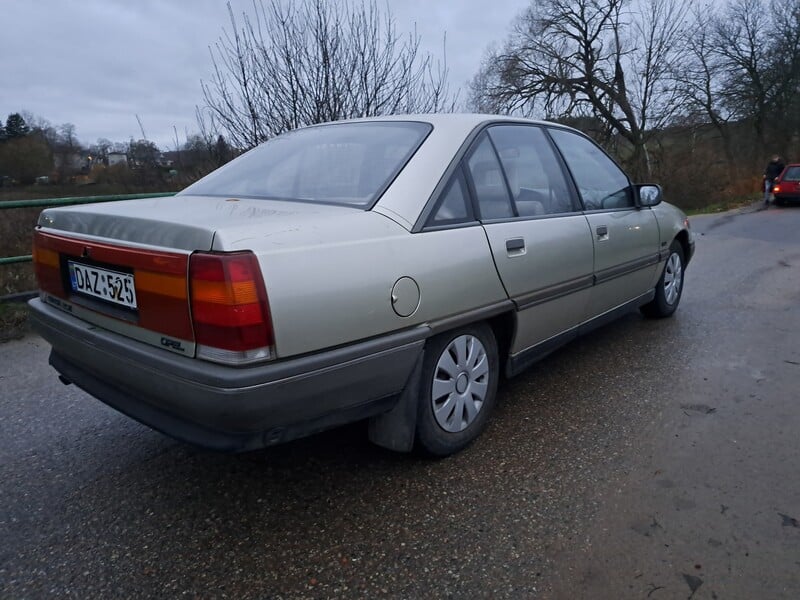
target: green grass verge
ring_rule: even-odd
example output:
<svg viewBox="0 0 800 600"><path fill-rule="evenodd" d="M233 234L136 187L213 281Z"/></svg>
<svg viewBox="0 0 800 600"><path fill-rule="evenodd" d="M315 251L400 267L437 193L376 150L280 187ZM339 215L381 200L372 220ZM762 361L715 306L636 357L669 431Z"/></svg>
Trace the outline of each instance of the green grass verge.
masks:
<svg viewBox="0 0 800 600"><path fill-rule="evenodd" d="M689 209L685 211L688 216L719 213L747 207L759 201L759 197L749 196L736 198L694 209Z"/></svg>

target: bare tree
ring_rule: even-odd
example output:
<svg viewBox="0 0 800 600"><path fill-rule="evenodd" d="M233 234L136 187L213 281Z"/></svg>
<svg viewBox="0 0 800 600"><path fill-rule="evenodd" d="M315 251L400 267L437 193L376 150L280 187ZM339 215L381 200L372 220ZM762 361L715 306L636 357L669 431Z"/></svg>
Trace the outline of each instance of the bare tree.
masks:
<svg viewBox="0 0 800 600"><path fill-rule="evenodd" d="M71 123L65 123L56 127L57 135L53 148L53 152L59 182L65 182L79 167L78 160L75 155L80 151L80 146L75 133L76 129L75 125Z"/></svg>
<svg viewBox="0 0 800 600"><path fill-rule="evenodd" d="M800 151L800 0L771 0L768 7L772 34L769 40L767 72L765 79L772 85L772 93L767 100L767 119L766 128L769 138L784 155L790 151L794 142L794 151Z"/></svg>
<svg viewBox="0 0 800 600"><path fill-rule="evenodd" d="M89 150L90 154L92 157L92 164L97 165L107 165L108 161L108 155L113 145L111 141L105 138L98 138L95 144L90 145Z"/></svg>
<svg viewBox="0 0 800 600"><path fill-rule="evenodd" d="M718 92L721 102L738 119L748 118L752 120L759 152L763 151L765 144L765 130L769 101L774 83L768 75L768 41L771 33L768 14L763 0L733 0L714 21L713 26L715 50L721 58L721 66L723 73L723 84Z"/></svg>
<svg viewBox="0 0 800 600"><path fill-rule="evenodd" d="M481 97L485 105L493 109L541 115L547 118L591 117L607 125L608 132L625 139L633 150L629 165L637 176L649 176L651 169L647 145L650 133L668 123L679 105L680 89L672 76L673 68L683 55L682 34L688 7L687 0L653 0L636 4L628 0L543 0L532 5L517 22L514 32L503 50L485 61L483 72L473 82L472 98ZM474 86L488 83L488 89L476 90Z"/></svg>
<svg viewBox="0 0 800 600"><path fill-rule="evenodd" d="M752 124L755 135L754 150L761 155L770 143L786 148L792 135L798 135L800 125L798 93L800 93L800 3L796 0L733 0L713 22L714 50L720 58L723 81L719 93L721 102L737 120L748 121Z"/></svg>
<svg viewBox="0 0 800 600"><path fill-rule="evenodd" d="M692 9L692 25L685 30L685 44L686 52L682 61L675 66L674 74L682 90L683 103L682 112L686 121L700 125L710 123L720 136L728 164L734 164L734 154L729 124L732 114L723 104L722 97L724 92L723 61L716 42L713 27L718 18L717 14L711 6L695 5Z"/></svg>
<svg viewBox="0 0 800 600"><path fill-rule="evenodd" d="M236 147L249 148L279 133L305 125L340 119L399 113L453 110L455 100L447 86L447 65L420 51L420 36L415 32L402 36L396 30L394 19L388 9L379 10L375 0L304 0L288 3L277 0L255 0L252 13L237 18L228 3L230 26L211 49L213 74L210 80L201 82L205 105L197 110L201 134L210 142L221 132Z"/></svg>

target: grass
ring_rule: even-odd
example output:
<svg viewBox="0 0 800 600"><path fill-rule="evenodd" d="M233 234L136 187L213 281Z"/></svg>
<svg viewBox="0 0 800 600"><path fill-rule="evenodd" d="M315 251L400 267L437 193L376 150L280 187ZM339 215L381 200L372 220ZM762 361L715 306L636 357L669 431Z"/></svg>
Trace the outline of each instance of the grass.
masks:
<svg viewBox="0 0 800 600"><path fill-rule="evenodd" d="M29 330L28 317L28 306L24 303L6 302L0 304L0 343L22 338Z"/></svg>
<svg viewBox="0 0 800 600"><path fill-rule="evenodd" d="M733 198L723 201L707 205L702 207L689 209L684 212L690 216L697 215L718 213L747 207L761 199L751 195L744 197Z"/></svg>

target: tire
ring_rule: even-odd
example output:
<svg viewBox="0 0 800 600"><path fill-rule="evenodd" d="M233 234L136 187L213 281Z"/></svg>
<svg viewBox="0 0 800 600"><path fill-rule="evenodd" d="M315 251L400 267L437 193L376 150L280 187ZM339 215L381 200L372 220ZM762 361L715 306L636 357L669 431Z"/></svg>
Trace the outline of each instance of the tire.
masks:
<svg viewBox="0 0 800 600"><path fill-rule="evenodd" d="M665 318L670 316L675 312L681 299L684 281L684 270L685 264L683 246L676 239L671 244L668 258L655 290L655 298L649 303L639 308L645 316L653 318Z"/></svg>
<svg viewBox="0 0 800 600"><path fill-rule="evenodd" d="M478 324L444 333L433 338L426 345L420 385L416 439L418 447L426 454L438 457L448 456L461 450L478 437L485 427L496 400L496 393L499 376L499 362L496 338L487 324Z"/></svg>

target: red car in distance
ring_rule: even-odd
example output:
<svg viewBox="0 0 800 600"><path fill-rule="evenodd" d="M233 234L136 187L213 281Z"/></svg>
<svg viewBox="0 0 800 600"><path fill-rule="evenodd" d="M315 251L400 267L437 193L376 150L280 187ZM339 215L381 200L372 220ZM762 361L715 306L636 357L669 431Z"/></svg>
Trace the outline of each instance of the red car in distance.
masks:
<svg viewBox="0 0 800 600"><path fill-rule="evenodd" d="M776 205L783 205L789 202L800 202L800 163L788 164L774 182L772 191Z"/></svg>

